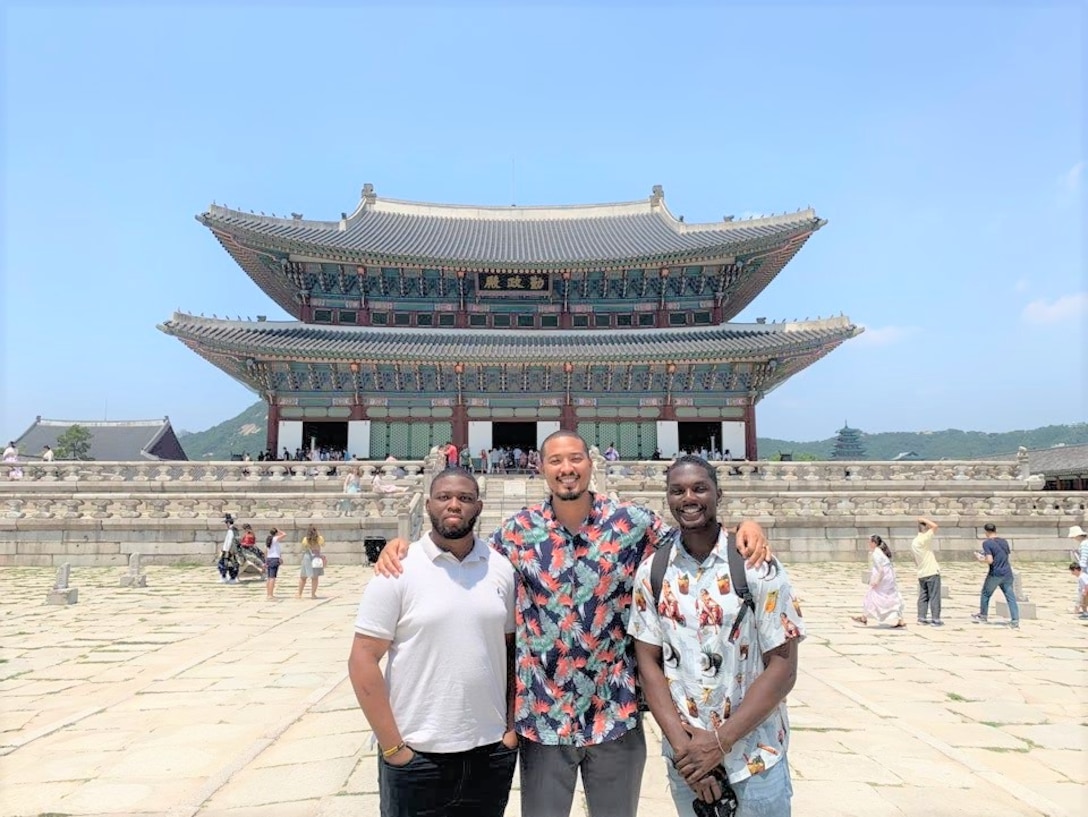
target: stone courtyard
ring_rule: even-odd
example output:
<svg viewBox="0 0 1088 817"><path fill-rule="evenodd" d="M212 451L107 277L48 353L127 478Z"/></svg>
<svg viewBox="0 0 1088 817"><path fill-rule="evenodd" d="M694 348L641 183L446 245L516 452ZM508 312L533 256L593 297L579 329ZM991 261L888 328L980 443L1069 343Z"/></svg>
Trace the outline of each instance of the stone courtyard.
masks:
<svg viewBox="0 0 1088 817"><path fill-rule="evenodd" d="M371 571L362 565L330 566L316 601L295 599L296 570L284 566L276 603L265 602L263 583L252 577L235 586L222 586L210 561L206 567L149 566L146 587L120 587L121 567L72 567L71 582L79 601L71 605L46 605L55 569L9 565L0 575L0 811L6 817L49 815L164 815L172 817L359 817L378 814L374 748L345 673L355 607ZM1085 695L1087 622L1070 615L1074 586L1063 563L1023 564L1023 585L1039 614L1016 631L1003 626L971 624L984 569L974 564L942 564L947 588L943 629L915 625L913 571L904 569L907 630L864 627L850 622L864 592L858 563L809 563L790 568L810 626L797 685L789 701L794 729L790 757L795 789L794 814L825 817L929 815L936 817L1071 817L1088 813L1088 699ZM650 817L673 814L651 718L651 745L640 814ZM507 814L519 815L516 790ZM584 815L584 801L576 797L575 814Z"/></svg>

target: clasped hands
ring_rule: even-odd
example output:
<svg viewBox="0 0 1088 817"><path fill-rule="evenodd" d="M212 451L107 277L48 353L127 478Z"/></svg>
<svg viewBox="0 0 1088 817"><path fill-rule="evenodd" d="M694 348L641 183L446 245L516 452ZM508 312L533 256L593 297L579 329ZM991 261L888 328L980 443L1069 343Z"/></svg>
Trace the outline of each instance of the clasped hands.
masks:
<svg viewBox="0 0 1088 817"><path fill-rule="evenodd" d="M723 746L713 732L683 723L683 727L689 739L678 746L673 746L673 765L681 774L688 785L702 801L709 803L716 802L723 793L718 779L710 773L723 764Z"/></svg>

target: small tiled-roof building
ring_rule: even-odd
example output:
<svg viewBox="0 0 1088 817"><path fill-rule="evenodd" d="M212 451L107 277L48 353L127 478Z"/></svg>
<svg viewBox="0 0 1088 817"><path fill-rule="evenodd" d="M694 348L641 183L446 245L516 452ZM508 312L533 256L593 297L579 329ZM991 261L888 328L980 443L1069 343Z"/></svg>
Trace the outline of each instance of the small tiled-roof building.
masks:
<svg viewBox="0 0 1088 817"><path fill-rule="evenodd" d="M1028 450L1028 470L1030 474L1044 476L1046 489L1079 491L1088 489L1088 443L1078 445L1063 445L1044 449Z"/></svg>
<svg viewBox="0 0 1088 817"><path fill-rule="evenodd" d="M509 207L437 204L380 198L368 183L355 210L331 221L261 215L213 204L197 217L256 284L295 320L285 322L224 320L177 312L160 327L267 401L269 449L329 446L361 458L418 457L447 440L478 452L500 446L531 448L558 428L576 430L600 449L614 443L623 457L671 456L678 450L729 449L738 457L756 458L755 404L776 387L863 330L844 317L784 322L732 323L825 223L812 209L750 219L692 223L670 213L659 186L645 199L615 204Z"/></svg>
<svg viewBox="0 0 1088 817"><path fill-rule="evenodd" d="M74 424L87 430L91 436L88 458L99 461L178 460L188 460L167 416L160 420L136 421L79 421L43 419L40 415L26 432L15 441L21 456L27 459L39 457L46 444L55 451L58 447L58 439Z"/></svg>

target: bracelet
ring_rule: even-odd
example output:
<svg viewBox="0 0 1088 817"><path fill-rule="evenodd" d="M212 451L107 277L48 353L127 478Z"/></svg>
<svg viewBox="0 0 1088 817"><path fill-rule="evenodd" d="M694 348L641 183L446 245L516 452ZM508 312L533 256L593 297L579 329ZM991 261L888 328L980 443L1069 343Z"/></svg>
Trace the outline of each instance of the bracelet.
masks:
<svg viewBox="0 0 1088 817"><path fill-rule="evenodd" d="M382 757L387 759L395 755L407 747L406 741L402 741L391 748L382 750Z"/></svg>
<svg viewBox="0 0 1088 817"><path fill-rule="evenodd" d="M719 735L717 729L711 729L715 737L723 756L727 754L726 750L725 750Z"/></svg>

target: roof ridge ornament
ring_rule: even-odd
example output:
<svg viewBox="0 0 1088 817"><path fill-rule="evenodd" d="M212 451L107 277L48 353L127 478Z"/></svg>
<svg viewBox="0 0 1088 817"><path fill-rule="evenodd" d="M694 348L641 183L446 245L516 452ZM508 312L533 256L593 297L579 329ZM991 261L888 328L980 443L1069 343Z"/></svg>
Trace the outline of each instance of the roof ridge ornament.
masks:
<svg viewBox="0 0 1088 817"><path fill-rule="evenodd" d="M373 206L376 202L376 196L373 184L371 183L364 183L362 190L361 197L363 200L365 206Z"/></svg>
<svg viewBox="0 0 1088 817"><path fill-rule="evenodd" d="M653 185L651 195L649 198L650 204L652 209L655 209L663 203L664 196L663 187L662 185Z"/></svg>

